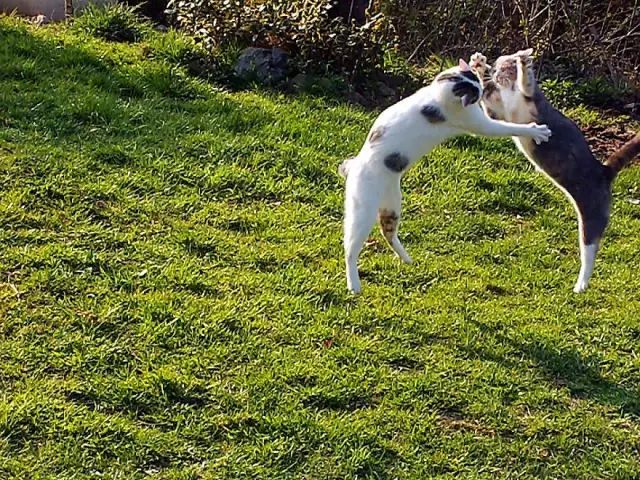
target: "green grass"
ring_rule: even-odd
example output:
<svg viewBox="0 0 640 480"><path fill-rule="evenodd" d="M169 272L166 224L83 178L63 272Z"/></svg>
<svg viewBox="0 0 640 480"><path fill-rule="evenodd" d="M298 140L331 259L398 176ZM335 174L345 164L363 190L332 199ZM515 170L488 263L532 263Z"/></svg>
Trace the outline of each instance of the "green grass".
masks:
<svg viewBox="0 0 640 480"><path fill-rule="evenodd" d="M338 162L357 151L375 115L331 100L254 92L227 93L192 77L149 49L161 42L154 32L140 43L110 43L58 24L37 30L14 18L0 18L0 479L215 479L638 478L640 439L640 207L627 200L640 198L640 168L626 170L616 183L613 218L589 292L578 296L570 292L579 267L575 218L569 203L517 153L510 141L463 137L436 150L410 173L404 182L405 214L401 235L417 264L407 267L396 262L377 232L361 258L364 293L357 298L346 294L341 247L342 182L335 172Z"/></svg>

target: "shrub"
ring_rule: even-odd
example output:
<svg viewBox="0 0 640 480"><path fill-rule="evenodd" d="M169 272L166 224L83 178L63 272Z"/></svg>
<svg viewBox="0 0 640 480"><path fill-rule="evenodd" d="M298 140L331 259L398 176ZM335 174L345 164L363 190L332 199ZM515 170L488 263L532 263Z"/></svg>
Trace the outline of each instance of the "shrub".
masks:
<svg viewBox="0 0 640 480"><path fill-rule="evenodd" d="M568 109L584 104L601 107L604 106L613 106L620 103L627 93L625 90L602 77L596 77L584 80L560 80L556 78L550 78L541 82L541 88L550 102L556 107L562 109Z"/></svg>
<svg viewBox="0 0 640 480"><path fill-rule="evenodd" d="M220 59L212 56L199 44L193 38L171 29L165 34L158 34L151 37L148 41L148 48L149 56L163 60L172 65L186 68L189 74L208 79L224 76L225 70L230 70L230 67L223 64Z"/></svg>
<svg viewBox="0 0 640 480"><path fill-rule="evenodd" d="M82 15L77 18L74 23L74 27L92 35L111 41L124 42L137 42L143 38L150 30L149 26L140 21L136 13L136 9L123 4L112 3L104 6L97 6L91 3L83 10Z"/></svg>
<svg viewBox="0 0 640 480"><path fill-rule="evenodd" d="M572 0L526 1L512 0L444 0L437 2L426 2L422 0L380 0L375 3L386 18L387 36L395 36L400 53L418 63L428 62L435 55L449 57L467 57L476 50L481 50L490 58L531 46L545 69L562 73L599 75L640 82L640 36L637 30L640 6L636 0L585 0L578 2Z"/></svg>
<svg viewBox="0 0 640 480"><path fill-rule="evenodd" d="M551 0L543 2L527 2L516 0L445 0L438 2L426 2L422 0L289 0L172 0L169 5L174 11L178 24L199 37L210 48L231 45L246 46L281 47L295 56L302 70L316 73L331 71L348 75L352 81L383 69L385 51L394 50L395 54L416 65L434 64L433 58L467 57L478 49L491 58L528 46L533 47L544 71L567 75L599 75L640 84L640 36L636 30L640 7L635 0L611 0L605 4L597 0Z"/></svg>
<svg viewBox="0 0 640 480"><path fill-rule="evenodd" d="M575 81L563 80L552 78L543 81L540 85L542 90L549 101L553 105L557 108L564 110L579 105L582 100L580 92L576 87Z"/></svg>
<svg viewBox="0 0 640 480"><path fill-rule="evenodd" d="M600 76L578 82L577 87L580 93L583 103L596 106L607 106L614 105L621 102L627 92L618 85Z"/></svg>
<svg viewBox="0 0 640 480"><path fill-rule="evenodd" d="M352 80L382 68L385 43L381 34L383 19L381 15L370 18L362 24L346 20L333 14L334 4L333 0L296 0L285 2L274 0L253 1L237 0L173 0L170 4L178 24L201 39L210 50L229 45L268 47L279 47L291 54L302 70L319 73L334 72L348 75Z"/></svg>

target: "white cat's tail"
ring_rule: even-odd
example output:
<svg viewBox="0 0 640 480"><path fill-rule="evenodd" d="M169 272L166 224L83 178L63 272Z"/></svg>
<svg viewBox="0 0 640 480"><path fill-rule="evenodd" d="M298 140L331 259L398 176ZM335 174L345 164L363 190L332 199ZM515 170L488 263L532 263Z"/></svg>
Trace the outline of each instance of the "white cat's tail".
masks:
<svg viewBox="0 0 640 480"><path fill-rule="evenodd" d="M347 177L350 165L349 164L357 157L353 157L345 160L339 165L338 170L339 175L346 179Z"/></svg>

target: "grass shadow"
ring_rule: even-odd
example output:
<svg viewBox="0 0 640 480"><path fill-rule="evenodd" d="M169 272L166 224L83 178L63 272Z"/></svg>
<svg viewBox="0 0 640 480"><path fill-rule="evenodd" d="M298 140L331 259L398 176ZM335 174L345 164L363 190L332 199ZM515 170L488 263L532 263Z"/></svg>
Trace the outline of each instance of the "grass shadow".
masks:
<svg viewBox="0 0 640 480"><path fill-rule="evenodd" d="M604 377L600 368L601 360L596 356L585 356L576 350L560 346L547 339L533 338L529 341L520 341L500 332L496 332L493 328L477 320L469 319L469 321L485 334L493 336L499 343L510 346L522 358L531 361L551 384L559 388L567 388L572 398L581 399L590 399L602 404L612 406L636 417L640 417L640 391L624 387ZM479 346L465 348L467 353L481 359L500 363L511 368L522 368L522 360L514 361L487 348Z"/></svg>
<svg viewBox="0 0 640 480"><path fill-rule="evenodd" d="M0 24L0 63L8 66L0 71L0 84L5 94L0 93L5 117L9 118L9 127L22 132L37 131L53 143L81 137L96 138L107 132L112 136L128 137L167 129L180 124L179 118L185 108L193 115L222 115L230 119L230 128L237 134L272 122L272 117L256 105L249 110L228 96L220 97L220 102L191 102L209 98L210 91L206 83L188 75L185 70L166 62L143 58L140 62L132 63L117 60L123 54L117 49L129 47L115 46L113 52L90 51L93 44L89 40L86 46L61 35L53 39L39 37L24 26L10 20Z"/></svg>

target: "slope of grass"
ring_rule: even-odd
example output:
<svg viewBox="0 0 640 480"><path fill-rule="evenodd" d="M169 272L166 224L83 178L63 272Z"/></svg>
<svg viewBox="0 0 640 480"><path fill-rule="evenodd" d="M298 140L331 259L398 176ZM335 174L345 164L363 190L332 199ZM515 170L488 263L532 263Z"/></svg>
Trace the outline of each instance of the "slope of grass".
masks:
<svg viewBox="0 0 640 480"><path fill-rule="evenodd" d="M417 264L399 265L376 232L362 256L363 295L351 298L345 291L341 245L342 183L335 172L338 162L357 151L374 115L327 100L262 93L226 93L188 76L184 71L148 54L150 40L130 44L110 43L58 25L37 30L7 16L0 23L0 478L218 479L637 478L640 474L640 299L640 206L628 200L640 199L640 168L626 170L615 185L615 211L590 290L581 296L570 293L579 265L574 214L566 199L530 168L508 140L461 138L433 152L404 180L405 214L401 234Z"/></svg>

